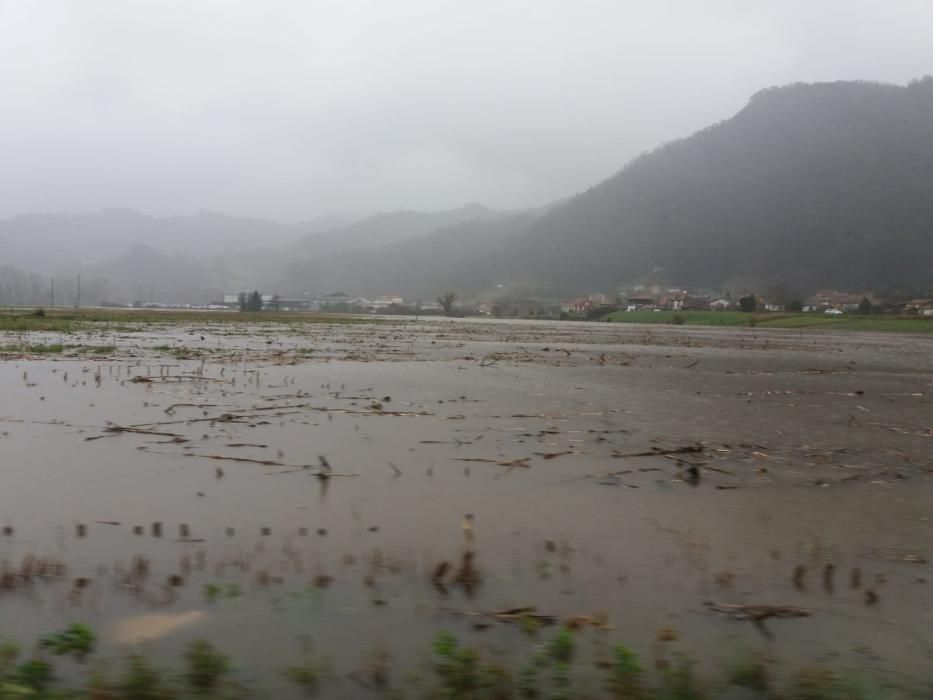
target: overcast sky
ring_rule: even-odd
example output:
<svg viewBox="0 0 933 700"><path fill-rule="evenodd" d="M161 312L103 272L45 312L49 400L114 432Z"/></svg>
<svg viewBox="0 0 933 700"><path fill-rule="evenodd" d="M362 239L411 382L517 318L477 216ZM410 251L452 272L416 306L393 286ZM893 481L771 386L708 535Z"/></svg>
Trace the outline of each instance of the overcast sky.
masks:
<svg viewBox="0 0 933 700"><path fill-rule="evenodd" d="M927 0L297 0L0 0L0 217L27 212L75 212L125 206L156 214L185 214L201 209L293 220L330 212L365 212L403 208L443 208L473 201L497 207L520 208L567 196L609 176L636 154L733 114L761 87L797 81L864 79L902 83L933 71L933 2Z"/></svg>

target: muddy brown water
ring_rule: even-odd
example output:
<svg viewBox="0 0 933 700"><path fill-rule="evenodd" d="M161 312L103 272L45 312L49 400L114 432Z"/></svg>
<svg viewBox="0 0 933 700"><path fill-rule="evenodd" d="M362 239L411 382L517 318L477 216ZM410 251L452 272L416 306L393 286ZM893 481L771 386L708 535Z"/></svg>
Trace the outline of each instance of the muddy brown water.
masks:
<svg viewBox="0 0 933 700"><path fill-rule="evenodd" d="M526 605L556 617L607 616L611 632L584 627L582 639L624 641L650 659L682 649L714 668L742 648L760 650L789 668L814 661L922 678L933 651L933 510L932 340L915 336L550 323L391 320L354 326L197 324L78 334L7 334L0 343L115 344L105 356L70 349L71 357L8 355L0 362L0 633L25 641L75 621L91 623L110 653L141 644L167 659L193 638L207 638L233 654L245 676L274 685L274 671L297 659L308 645L331 658L338 675L352 672L373 648L386 648L399 665L416 664L439 628L508 656L526 632L493 619L464 615ZM810 617L752 623L708 611L706 603L805 607ZM465 551L475 552L475 574L455 581ZM112 424L169 434L106 432ZM675 629L676 641L658 642L659 629ZM321 455L337 475L319 479ZM441 562L450 564L439 586L431 581ZM346 697L363 692L348 681Z"/></svg>

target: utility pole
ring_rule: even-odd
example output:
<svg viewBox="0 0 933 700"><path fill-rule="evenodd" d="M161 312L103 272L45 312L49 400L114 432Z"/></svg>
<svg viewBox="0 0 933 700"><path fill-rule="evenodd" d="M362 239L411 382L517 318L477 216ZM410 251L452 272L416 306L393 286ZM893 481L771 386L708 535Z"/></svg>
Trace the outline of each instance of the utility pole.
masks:
<svg viewBox="0 0 933 700"><path fill-rule="evenodd" d="M80 307L81 301L81 276L79 273L77 276L76 299L75 304L75 308Z"/></svg>
<svg viewBox="0 0 933 700"><path fill-rule="evenodd" d="M54 277L51 277L50 290L50 307L55 307L55 281Z"/></svg>

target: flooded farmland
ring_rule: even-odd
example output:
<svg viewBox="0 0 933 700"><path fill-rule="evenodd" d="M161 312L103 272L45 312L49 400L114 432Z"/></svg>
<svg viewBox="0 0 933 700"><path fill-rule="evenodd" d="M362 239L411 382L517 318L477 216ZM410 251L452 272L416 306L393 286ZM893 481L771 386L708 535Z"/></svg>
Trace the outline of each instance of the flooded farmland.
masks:
<svg viewBox="0 0 933 700"><path fill-rule="evenodd" d="M167 662L198 638L229 652L245 682L281 698L299 692L281 681L280 670L311 652L328 660L327 697L375 697L392 687L402 693L439 629L502 660L523 663L524 650L562 626L573 628L584 666L598 665L612 643L625 642L652 668L686 653L712 676L738 654L757 653L779 674L815 663L913 687L926 681L933 651L933 511L933 347L929 338L908 335L460 320L253 324L199 321L86 325L74 333L6 332L0 364L0 633L25 642L80 622L96 630L102 655L118 656L137 649Z"/></svg>

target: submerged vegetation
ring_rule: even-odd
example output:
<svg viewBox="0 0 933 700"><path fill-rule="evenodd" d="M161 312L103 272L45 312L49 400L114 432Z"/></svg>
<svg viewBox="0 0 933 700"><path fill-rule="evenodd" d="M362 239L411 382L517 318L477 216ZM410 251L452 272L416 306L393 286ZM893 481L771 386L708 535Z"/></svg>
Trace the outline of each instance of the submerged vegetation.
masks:
<svg viewBox="0 0 933 700"><path fill-rule="evenodd" d="M116 349L115 345L94 345L47 343L13 343L0 346L0 354L19 354L38 355L70 353L75 354L96 354L103 355L115 353Z"/></svg>
<svg viewBox="0 0 933 700"><path fill-rule="evenodd" d="M375 321L346 315L303 312L249 312L143 309L99 309L95 308L67 309L44 309L42 314L29 310L0 310L0 331L22 332L41 331L68 333L91 329L102 324L118 325L121 332L129 332L145 326L196 322L208 324L227 323L248 324L271 323L287 324L292 323L324 323L328 324L371 323Z"/></svg>

